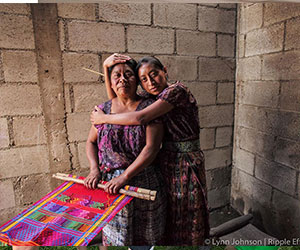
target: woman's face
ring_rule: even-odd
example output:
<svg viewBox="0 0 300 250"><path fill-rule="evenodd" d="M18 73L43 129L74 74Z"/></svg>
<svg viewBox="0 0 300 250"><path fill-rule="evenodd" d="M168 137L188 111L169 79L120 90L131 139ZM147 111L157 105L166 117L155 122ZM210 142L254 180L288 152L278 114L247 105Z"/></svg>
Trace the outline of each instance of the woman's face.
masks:
<svg viewBox="0 0 300 250"><path fill-rule="evenodd" d="M131 97L135 96L137 87L137 81L134 73L132 69L126 64L117 64L113 69L111 73L111 86L117 96L126 97Z"/></svg>
<svg viewBox="0 0 300 250"><path fill-rule="evenodd" d="M157 95L163 91L167 86L166 69L162 70L154 66L153 64L148 63L146 64L141 64L143 65L139 68L139 72L138 72L141 83L144 89L149 93L153 95Z"/></svg>

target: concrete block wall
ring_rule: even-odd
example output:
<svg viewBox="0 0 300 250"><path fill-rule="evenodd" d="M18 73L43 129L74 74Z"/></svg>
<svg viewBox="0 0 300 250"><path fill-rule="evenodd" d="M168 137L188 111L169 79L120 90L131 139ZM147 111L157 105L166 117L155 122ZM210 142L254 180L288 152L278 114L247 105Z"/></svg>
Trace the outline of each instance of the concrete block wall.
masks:
<svg viewBox="0 0 300 250"><path fill-rule="evenodd" d="M30 205L58 185L59 181L52 180L51 174L55 172L66 172L86 175L90 169L85 155L85 142L90 128L89 115L94 106L107 100L103 79L97 75L83 70L82 66L97 71L102 71L102 62L112 53L119 52L131 55L137 60L145 55L154 54L168 67L170 81L181 80L189 87L198 101L201 130L201 146L205 153L210 207L215 208L229 204L233 127L235 66L235 27L236 13L235 4L222 4L218 5L141 3L123 4L113 4L105 1L95 4L0 4L0 142L0 185L4 202L0 202L0 224Z"/></svg>
<svg viewBox="0 0 300 250"><path fill-rule="evenodd" d="M1 192L0 213L0 222L3 222L23 210L27 205L32 203L50 191L49 161L45 122L40 89L38 82L38 68L36 56L34 37L34 32L30 6L26 4L0 4L0 28L1 32L0 45L0 188Z"/></svg>
<svg viewBox="0 0 300 250"><path fill-rule="evenodd" d="M280 238L290 238L299 236L300 212L300 197L299 182L300 164L299 144L300 111L299 42L300 4L288 3L259 3L255 4L240 4L238 8L237 55L237 66L234 141L233 158L232 191L232 205L242 213L252 213L256 216L254 223L270 234Z"/></svg>

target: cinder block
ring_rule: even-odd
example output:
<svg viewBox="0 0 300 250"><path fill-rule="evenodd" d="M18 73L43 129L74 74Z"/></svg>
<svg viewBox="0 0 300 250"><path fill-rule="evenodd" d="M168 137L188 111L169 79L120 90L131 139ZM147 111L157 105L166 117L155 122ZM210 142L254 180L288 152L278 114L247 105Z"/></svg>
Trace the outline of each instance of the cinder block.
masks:
<svg viewBox="0 0 300 250"><path fill-rule="evenodd" d="M278 135L285 138L288 138L295 141L300 141L300 135L299 131L300 125L299 113L292 112L286 111L279 111L278 114L278 121L276 125L276 127L274 127L274 131L278 132Z"/></svg>
<svg viewBox="0 0 300 250"><path fill-rule="evenodd" d="M101 67L99 65L99 59L98 55L92 54L67 53L63 53L63 60L64 78L65 82L94 82L98 80L100 76L96 74L85 70L84 71L83 67L89 69L99 72Z"/></svg>
<svg viewBox="0 0 300 250"><path fill-rule="evenodd" d="M236 8L237 4L233 3L219 3L218 7L219 6L221 8L231 9Z"/></svg>
<svg viewBox="0 0 300 250"><path fill-rule="evenodd" d="M205 128L209 127L226 126L231 126L233 123L233 105L217 105L215 106L199 107L199 112L200 126Z"/></svg>
<svg viewBox="0 0 300 250"><path fill-rule="evenodd" d="M261 69L262 61L260 57L259 56L255 56L255 57L246 58L242 58L237 60L237 79L238 81L253 80L260 80L261 78Z"/></svg>
<svg viewBox="0 0 300 250"><path fill-rule="evenodd" d="M69 144L70 148L71 156L72 168L76 170L76 173L80 167L79 159L78 154L78 148L77 150L78 146L77 143L71 143Z"/></svg>
<svg viewBox="0 0 300 250"><path fill-rule="evenodd" d="M212 82L197 82L193 83L185 83L185 84L190 90L195 98L196 98L198 106L199 105L209 105L216 104L216 83Z"/></svg>
<svg viewBox="0 0 300 250"><path fill-rule="evenodd" d="M0 151L0 157L2 161L1 164L6 167L1 169L1 178L7 178L33 174L40 173L45 173L49 172L48 150L46 146L32 146L34 147L15 148L7 150Z"/></svg>
<svg viewBox="0 0 300 250"><path fill-rule="evenodd" d="M245 82L241 83L241 95L240 102L244 104L249 104L257 106L273 107L274 108L278 107L280 92L279 94L280 88L280 83L275 81L273 82L267 81L265 82Z"/></svg>
<svg viewBox="0 0 300 250"><path fill-rule="evenodd" d="M90 119L90 112L86 112L84 113L74 113L67 115L67 127L69 140L70 142L81 141L86 141L88 136L89 131L91 126Z"/></svg>
<svg viewBox="0 0 300 250"><path fill-rule="evenodd" d="M0 148L8 147L9 145L9 137L8 126L8 122L6 118L0 118Z"/></svg>
<svg viewBox="0 0 300 250"><path fill-rule="evenodd" d="M2 225L7 222L9 218L12 218L16 216L21 213L25 208L26 210L26 207L12 207L5 209L1 210L0 220L0 224Z"/></svg>
<svg viewBox="0 0 300 250"><path fill-rule="evenodd" d="M177 53L179 54L190 55L211 56L215 56L216 54L216 35L213 33L205 33L194 31L177 30Z"/></svg>
<svg viewBox="0 0 300 250"><path fill-rule="evenodd" d="M300 19L298 18L299 19L294 19L287 21L286 26L286 33L285 44L285 48L286 50L293 49L299 49L300 47L300 41L299 37L300 31Z"/></svg>
<svg viewBox="0 0 300 250"><path fill-rule="evenodd" d="M125 52L125 29L123 25L118 24L98 23L94 23L79 21L73 21L68 23L69 49L77 51L90 51L97 52L101 51L114 52Z"/></svg>
<svg viewBox="0 0 300 250"><path fill-rule="evenodd" d="M35 114L39 114L42 112L39 88L37 85L5 85L0 87L0 113L3 115L14 115Z"/></svg>
<svg viewBox="0 0 300 250"><path fill-rule="evenodd" d="M284 33L284 24L282 23L283 24L274 25L261 29L249 32L246 37L246 43L245 54L246 56L250 56L262 54L266 54L268 53L281 51L283 47Z"/></svg>
<svg viewBox="0 0 300 250"><path fill-rule="evenodd" d="M231 147L227 147L225 148L217 149L204 151L205 157L205 166L206 170L218 168L226 167L231 165L232 161L231 156L232 158L232 149Z"/></svg>
<svg viewBox="0 0 300 250"><path fill-rule="evenodd" d="M4 82L4 74L3 70L2 55L0 50L0 82Z"/></svg>
<svg viewBox="0 0 300 250"><path fill-rule="evenodd" d="M262 68L262 79L265 80L287 80L300 79L299 70L300 72L299 56L300 58L300 51L290 51L283 53L279 53L268 55L264 55L263 57Z"/></svg>
<svg viewBox="0 0 300 250"><path fill-rule="evenodd" d="M223 167L225 168L220 168L211 170L206 172L206 174L207 186L208 190L216 189L221 187L230 185L231 175L231 167Z"/></svg>
<svg viewBox="0 0 300 250"><path fill-rule="evenodd" d="M261 108L253 106L243 105L239 105L238 112L235 113L239 116L237 124L245 127L252 128L258 131L266 132L266 133L271 135L275 135L279 134L280 129L279 122L280 118L277 110L271 109Z"/></svg>
<svg viewBox="0 0 300 250"><path fill-rule="evenodd" d="M300 5L297 3L267 3L265 4L264 17L264 25L268 25L277 22L285 20L290 18L295 17L300 15Z"/></svg>
<svg viewBox="0 0 300 250"><path fill-rule="evenodd" d="M199 30L204 31L222 32L227 33L235 33L235 11L212 8L202 7L204 6L199 6L199 10L198 25Z"/></svg>
<svg viewBox="0 0 300 250"><path fill-rule="evenodd" d="M208 191L208 202L209 208L216 209L214 208L222 207L230 203L230 187L229 185L224 187Z"/></svg>
<svg viewBox="0 0 300 250"><path fill-rule="evenodd" d="M200 145L202 150L212 149L214 148L215 138L215 130L214 128L208 129L210 128L204 128L200 130Z"/></svg>
<svg viewBox="0 0 300 250"><path fill-rule="evenodd" d="M11 180L6 180L4 181L0 181L0 191L1 189L0 196L1 201L0 205L0 209L5 209L10 208L15 206L15 197L14 193L13 184Z"/></svg>
<svg viewBox="0 0 300 250"><path fill-rule="evenodd" d="M239 32L244 34L254 29L261 28L263 23L263 5L262 3L258 3L247 7L245 6L241 6L240 9L239 26L240 24Z"/></svg>
<svg viewBox="0 0 300 250"><path fill-rule="evenodd" d="M30 17L24 16L17 16L1 15L0 30L1 34L0 43L0 48L29 49L34 49L35 47L34 41L33 26L32 21Z"/></svg>
<svg viewBox="0 0 300 250"><path fill-rule="evenodd" d="M86 142L82 142L78 144L78 150L80 166L81 169L89 169L90 167L86 154Z"/></svg>
<svg viewBox="0 0 300 250"><path fill-rule="evenodd" d="M282 232L289 238L296 238L299 234L300 212L300 202L299 200L288 195L275 189L274 192L272 202L273 208L276 209L275 218L276 216L276 228L281 228Z"/></svg>
<svg viewBox="0 0 300 250"><path fill-rule="evenodd" d="M65 84L64 85L64 92L65 106L65 110L67 113L71 113L74 108L73 105L74 107L73 93L72 96L72 105L71 102L71 96L70 91L73 91L73 89L72 85L71 85L67 83Z"/></svg>
<svg viewBox="0 0 300 250"><path fill-rule="evenodd" d="M65 29L65 21L61 19L58 22L59 38L60 44L60 48L63 52L66 48L66 44Z"/></svg>
<svg viewBox="0 0 300 250"><path fill-rule="evenodd" d="M124 23L128 23L141 24L150 25L151 23L151 7L150 3L115 3L103 2L99 2L99 16L101 20L112 22Z"/></svg>
<svg viewBox="0 0 300 250"><path fill-rule="evenodd" d="M237 58L241 58L245 56L245 44L246 36L242 34L238 34L237 37L236 56Z"/></svg>
<svg viewBox="0 0 300 250"><path fill-rule="evenodd" d="M42 144L46 143L46 140L44 128L45 124L44 119L41 115L41 117L14 117L13 119L14 141L16 146L25 145L33 145Z"/></svg>
<svg viewBox="0 0 300 250"><path fill-rule="evenodd" d="M218 4L216 3L199 3L200 6L204 6L217 7Z"/></svg>
<svg viewBox="0 0 300 250"><path fill-rule="evenodd" d="M265 182L271 186L276 188L283 192L288 194L292 196L295 195L296 177L296 171L290 168L286 167L274 162L266 160L260 157L256 157L255 172L255 176L259 179Z"/></svg>
<svg viewBox="0 0 300 250"><path fill-rule="evenodd" d="M175 56L159 56L159 60L160 59L162 63L167 69L169 80L196 80L197 78L197 60L195 57Z"/></svg>
<svg viewBox="0 0 300 250"><path fill-rule="evenodd" d="M75 112L91 112L94 108L94 106L98 105L108 100L106 89L104 84L95 84L89 85L85 84L83 85L75 85L73 86L74 96L74 100Z"/></svg>
<svg viewBox="0 0 300 250"><path fill-rule="evenodd" d="M220 147L229 146L232 144L232 132L233 128L231 127L221 127L216 129L216 147Z"/></svg>
<svg viewBox="0 0 300 250"><path fill-rule="evenodd" d="M283 109L287 110L296 111L300 112L300 93L299 82L291 81L287 82L283 82L285 83L281 85L280 106L280 108Z"/></svg>
<svg viewBox="0 0 300 250"><path fill-rule="evenodd" d="M238 131L236 136L239 144L240 148L268 159L272 160L274 156L274 154L276 158L276 154L274 151L274 149L277 143L275 140L274 136L260 132L259 133L256 129L240 128Z"/></svg>
<svg viewBox="0 0 300 250"><path fill-rule="evenodd" d="M68 18L72 18L88 20L96 20L96 4L92 3L58 3L57 6L58 11L58 15L59 17Z"/></svg>
<svg viewBox="0 0 300 250"><path fill-rule="evenodd" d="M2 53L3 63L4 77L6 82L37 82L38 80L38 76L36 59L36 55L34 52L28 51L3 51Z"/></svg>
<svg viewBox="0 0 300 250"><path fill-rule="evenodd" d="M154 25L169 27L189 29L195 30L197 27L197 5L195 4L170 3L156 3L154 4L153 17L153 21Z"/></svg>
<svg viewBox="0 0 300 250"><path fill-rule="evenodd" d="M217 36L218 46L218 52L217 50L218 56L229 57L234 57L235 55L235 37L230 35L226 35L220 34Z"/></svg>
<svg viewBox="0 0 300 250"><path fill-rule="evenodd" d="M170 29L165 29L148 27L136 26L129 26L127 30L127 34L128 50L129 52L156 53L172 54L174 51L174 30Z"/></svg>
<svg viewBox="0 0 300 250"><path fill-rule="evenodd" d="M240 171L237 171L238 175L234 178L240 183L238 184L239 188L239 193L243 196L245 196L256 202L261 204L262 205L270 205L272 192L272 187L259 180L248 174L239 170Z"/></svg>
<svg viewBox="0 0 300 250"><path fill-rule="evenodd" d="M42 198L44 196L51 191L50 185L50 181L51 177L49 174L42 174L40 175L35 175L22 177L18 182L15 189L16 189L15 192L17 196L16 199L18 200L19 206L31 204Z"/></svg>
<svg viewBox="0 0 300 250"><path fill-rule="evenodd" d="M251 153L241 149L237 147L235 147L233 154L233 163L234 167L240 169L253 176L254 175L255 159L255 155Z"/></svg>
<svg viewBox="0 0 300 250"><path fill-rule="evenodd" d="M232 81L234 80L235 70L235 61L232 59L210 58L200 58L199 61L199 74L200 80L206 81L210 81L223 80Z"/></svg>
<svg viewBox="0 0 300 250"><path fill-rule="evenodd" d="M234 102L234 83L232 82L225 82L223 83L218 83L217 99L217 103L221 104L232 103Z"/></svg>
<svg viewBox="0 0 300 250"><path fill-rule="evenodd" d="M30 13L30 8L29 4L19 4L21 3L15 4L11 4L13 3L7 4L3 4L3 2L0 6L0 12L12 14L20 14L29 15Z"/></svg>

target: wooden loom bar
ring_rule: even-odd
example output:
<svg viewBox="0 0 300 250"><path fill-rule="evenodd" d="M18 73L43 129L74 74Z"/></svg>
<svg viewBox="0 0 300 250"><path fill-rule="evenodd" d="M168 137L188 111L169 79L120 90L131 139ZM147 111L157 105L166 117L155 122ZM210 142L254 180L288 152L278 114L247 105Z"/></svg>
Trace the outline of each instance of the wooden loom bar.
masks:
<svg viewBox="0 0 300 250"><path fill-rule="evenodd" d="M142 193L140 189L140 192L129 190L121 189L120 188L119 193L131 196L137 198L154 201L156 197L156 191L154 191L146 189L142 189ZM58 179L66 181L69 181L81 184L84 184L84 180L73 178L68 176L67 174L57 173L58 174L53 174L53 176L51 177ZM98 183L97 186L99 188L104 189L104 186L106 185ZM148 193L143 193L143 192L147 192Z"/></svg>

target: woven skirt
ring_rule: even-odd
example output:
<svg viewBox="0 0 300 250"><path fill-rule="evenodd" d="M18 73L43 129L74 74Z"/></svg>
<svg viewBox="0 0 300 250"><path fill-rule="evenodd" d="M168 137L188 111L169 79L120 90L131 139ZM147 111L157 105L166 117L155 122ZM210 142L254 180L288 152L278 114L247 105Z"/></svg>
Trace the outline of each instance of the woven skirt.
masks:
<svg viewBox="0 0 300 250"><path fill-rule="evenodd" d="M155 201L151 201L135 198L120 211L103 229L102 233L103 245L106 246L127 246L132 245L136 246L143 245L159 245L163 244L163 239L165 231L166 211L167 202L162 177L158 167L148 166L141 172L130 180L129 185L147 189L156 190L157 192ZM104 174L102 179L108 181L124 172L124 170L112 170Z"/></svg>
<svg viewBox="0 0 300 250"><path fill-rule="evenodd" d="M165 142L159 154L158 158L164 179L166 183L168 206L167 220L166 225L167 229L165 239L167 245L204 245L204 240L209 237L209 216L207 202L207 193L204 162L204 155L200 148L199 140L183 142Z"/></svg>

